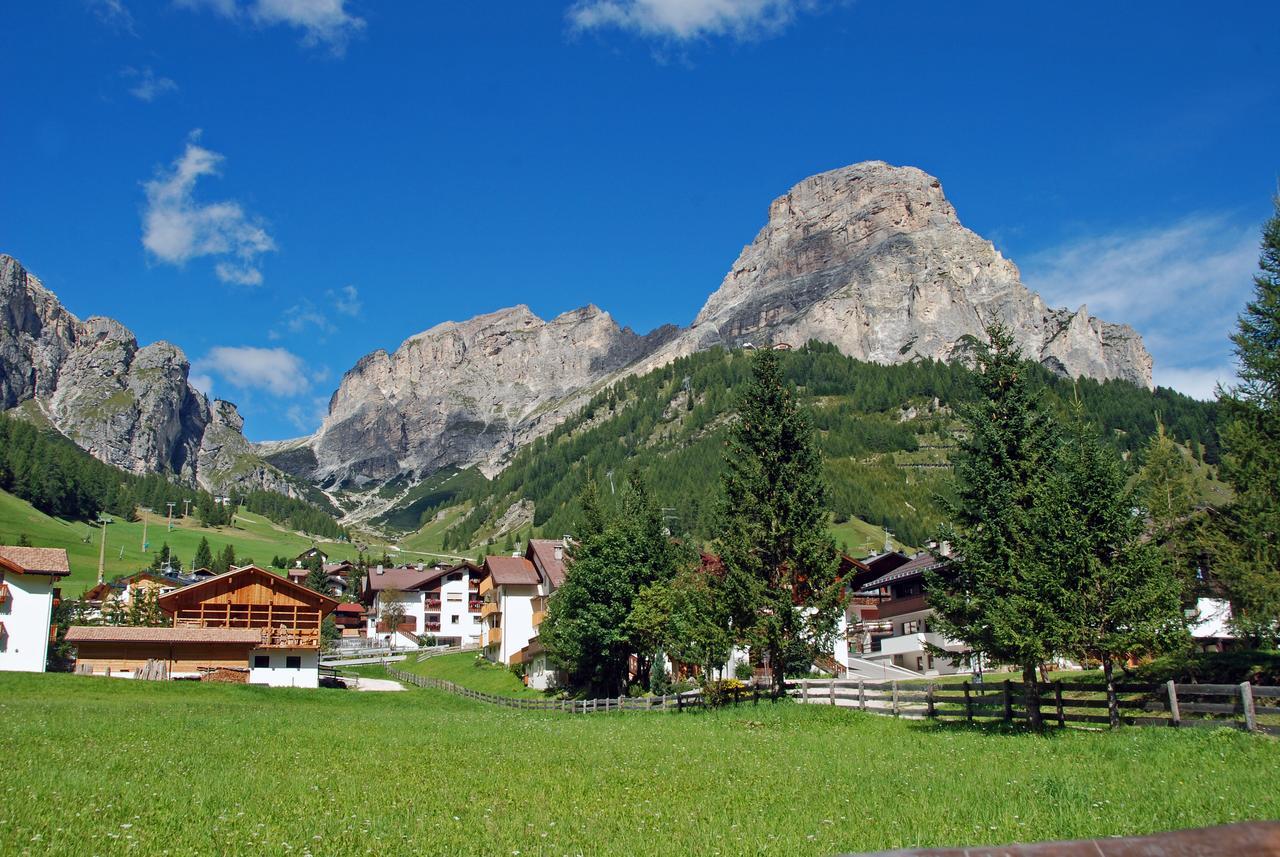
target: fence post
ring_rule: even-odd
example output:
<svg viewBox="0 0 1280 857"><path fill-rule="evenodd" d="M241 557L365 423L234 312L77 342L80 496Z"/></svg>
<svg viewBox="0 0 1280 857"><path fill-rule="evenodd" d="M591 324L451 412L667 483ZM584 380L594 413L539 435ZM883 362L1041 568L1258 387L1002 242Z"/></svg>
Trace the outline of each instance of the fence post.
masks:
<svg viewBox="0 0 1280 857"><path fill-rule="evenodd" d="M970 685L969 681L965 681L963 684L965 708L966 712L966 717L968 721L972 721L973 715L972 702L970 692Z"/></svg>
<svg viewBox="0 0 1280 857"><path fill-rule="evenodd" d="M863 679L858 679L858 696L860 709L865 712L866 708L865 687Z"/></svg>
<svg viewBox="0 0 1280 857"><path fill-rule="evenodd" d="M809 679L801 679L801 686L802 689L801 698L802 703L807 704L808 700Z"/></svg>
<svg viewBox="0 0 1280 857"><path fill-rule="evenodd" d="M934 719L936 715L934 699L935 685L931 683L927 687L926 693L927 715L928 719Z"/></svg>
<svg viewBox="0 0 1280 857"><path fill-rule="evenodd" d="M1257 728L1256 715L1251 683L1247 681L1241 683L1239 687L1246 728L1250 731L1255 731Z"/></svg>
<svg viewBox="0 0 1280 857"><path fill-rule="evenodd" d="M676 696L677 700L677 708L678 712L682 712L684 707L684 698L683 694L678 693Z"/></svg>
<svg viewBox="0 0 1280 857"><path fill-rule="evenodd" d="M1065 720L1064 705L1062 691L1062 683L1060 679L1055 682L1055 698L1058 723L1059 727L1065 727Z"/></svg>
<svg viewBox="0 0 1280 857"><path fill-rule="evenodd" d="M1179 727L1181 722L1179 705L1176 688L1175 681L1171 679L1166 682L1166 688L1171 719L1171 726L1175 727Z"/></svg>
<svg viewBox="0 0 1280 857"><path fill-rule="evenodd" d="M753 685L753 706L758 706L759 700L759 685Z"/></svg>
<svg viewBox="0 0 1280 857"><path fill-rule="evenodd" d="M829 689L829 701L831 706L836 706L836 697L835 693L836 685L836 679L832 678L828 687Z"/></svg>
<svg viewBox="0 0 1280 857"><path fill-rule="evenodd" d="M897 679L892 681L892 708L893 716L898 717L899 715L899 688Z"/></svg>
<svg viewBox="0 0 1280 857"><path fill-rule="evenodd" d="M1013 718L1012 699L1012 688L1010 679L1003 682L1004 704L1004 718L1006 722L1011 722Z"/></svg>

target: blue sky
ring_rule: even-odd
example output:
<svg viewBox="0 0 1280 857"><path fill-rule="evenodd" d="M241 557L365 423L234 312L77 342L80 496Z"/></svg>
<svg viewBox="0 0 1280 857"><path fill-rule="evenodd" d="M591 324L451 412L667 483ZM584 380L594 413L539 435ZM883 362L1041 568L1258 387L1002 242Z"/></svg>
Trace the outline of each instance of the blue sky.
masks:
<svg viewBox="0 0 1280 857"><path fill-rule="evenodd" d="M522 302L545 318L593 301L641 332L668 321L687 324L764 221L769 201L807 175L870 158L916 166L937 175L966 225L996 242L1048 300L1137 326L1156 357L1156 381L1201 395L1230 370L1228 332L1249 291L1259 233L1280 173L1280 4L1095 4L822 2L818 0L471 0L461 4L352 0L50 0L5 8L6 51L0 53L1 250L19 258L78 315L109 314L132 328L143 343L165 338L184 348L203 384L239 404L254 440L313 431L339 378L361 356L438 323Z"/></svg>

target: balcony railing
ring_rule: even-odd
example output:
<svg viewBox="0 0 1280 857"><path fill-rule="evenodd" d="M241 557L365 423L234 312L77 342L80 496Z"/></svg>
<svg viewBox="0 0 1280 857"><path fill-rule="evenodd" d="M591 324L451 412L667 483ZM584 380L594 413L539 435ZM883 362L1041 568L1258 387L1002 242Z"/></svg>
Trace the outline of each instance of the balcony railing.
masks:
<svg viewBox="0 0 1280 857"><path fill-rule="evenodd" d="M484 645L492 645L500 643L502 638L501 628L486 628L484 636Z"/></svg>
<svg viewBox="0 0 1280 857"><path fill-rule="evenodd" d="M437 598L433 599L429 598L425 600L425 609L430 610L439 610L441 606L441 601Z"/></svg>
<svg viewBox="0 0 1280 857"><path fill-rule="evenodd" d="M289 648L314 648L320 645L321 612L312 608L296 606L204 603L198 607L179 610L174 618L174 627L253 629L261 631L263 647Z"/></svg>
<svg viewBox="0 0 1280 857"><path fill-rule="evenodd" d="M480 600L473 599L468 602L468 612L481 612L484 602Z"/></svg>
<svg viewBox="0 0 1280 857"><path fill-rule="evenodd" d="M426 621L424 625L425 630L429 632L439 632L441 628L441 623L438 621Z"/></svg>
<svg viewBox="0 0 1280 857"><path fill-rule="evenodd" d="M480 610L481 618L483 619L500 612L500 604L496 601L484 602Z"/></svg>

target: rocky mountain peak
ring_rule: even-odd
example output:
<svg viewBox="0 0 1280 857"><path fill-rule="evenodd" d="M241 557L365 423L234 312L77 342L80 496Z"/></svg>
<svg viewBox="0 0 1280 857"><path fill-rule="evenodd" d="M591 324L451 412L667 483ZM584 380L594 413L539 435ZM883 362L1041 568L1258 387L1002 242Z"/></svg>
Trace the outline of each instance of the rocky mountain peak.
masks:
<svg viewBox="0 0 1280 857"><path fill-rule="evenodd" d="M920 170L873 161L808 177L770 205L768 222L739 256L717 291L708 300L679 348L685 352L720 344L830 341L851 357L891 364L920 357L950 360L991 321L1001 321L1013 331L1026 355L1065 375L1120 379L1151 387L1151 360L1135 330L1089 317L1086 310L1052 309L1021 283L1019 269L987 241L961 225L938 180Z"/></svg>

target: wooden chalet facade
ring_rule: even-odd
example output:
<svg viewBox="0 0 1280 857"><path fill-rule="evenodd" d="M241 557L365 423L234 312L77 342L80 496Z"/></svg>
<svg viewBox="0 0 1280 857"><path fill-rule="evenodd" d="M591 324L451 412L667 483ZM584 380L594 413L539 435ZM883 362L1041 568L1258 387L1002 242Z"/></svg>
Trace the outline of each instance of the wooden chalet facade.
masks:
<svg viewBox="0 0 1280 857"><path fill-rule="evenodd" d="M305 687L318 687L318 660L323 619L337 607L339 602L255 566L247 566L191 584L161 596L158 603L172 625L160 628L77 626L70 629L66 639L77 647L77 672L100 674L135 674L150 661L162 661L170 675L195 675L215 669L247 670L249 683Z"/></svg>

